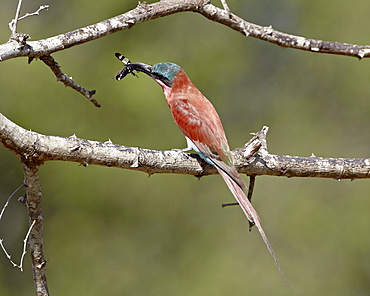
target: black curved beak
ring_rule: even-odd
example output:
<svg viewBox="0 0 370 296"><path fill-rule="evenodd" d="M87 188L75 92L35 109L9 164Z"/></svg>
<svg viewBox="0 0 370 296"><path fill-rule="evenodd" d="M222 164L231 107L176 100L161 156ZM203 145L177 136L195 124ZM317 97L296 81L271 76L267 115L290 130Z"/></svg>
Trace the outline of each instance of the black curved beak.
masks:
<svg viewBox="0 0 370 296"><path fill-rule="evenodd" d="M128 63L122 70L117 73L115 77L117 81L122 79L130 73L135 76L138 77L134 71L139 71L144 73L150 76L152 76L152 67L153 66L142 63Z"/></svg>
<svg viewBox="0 0 370 296"><path fill-rule="evenodd" d="M131 63L126 66L128 66L132 68L134 70L142 72L150 76L151 76L152 72L152 67L153 66L142 63Z"/></svg>
<svg viewBox="0 0 370 296"><path fill-rule="evenodd" d="M145 73L146 74L158 82L159 81L160 81L167 86L170 87L172 86L172 82L168 78L164 76L159 73L153 72L153 66L142 63L131 63L131 61L127 58L119 53L115 53L115 56L125 64L125 67L121 70L115 76L116 80L120 80L127 76L127 75L131 73L134 76L138 77L136 73L136 71Z"/></svg>
<svg viewBox="0 0 370 296"><path fill-rule="evenodd" d="M142 63L129 63L131 64L127 64L126 68L128 67L132 67L132 70L130 71L138 71L142 72L146 74L158 82L158 81L162 81L161 82L169 87L173 86L172 85L172 82L167 78L159 73L155 72L152 71L153 67L153 66ZM134 75L136 74L132 72Z"/></svg>

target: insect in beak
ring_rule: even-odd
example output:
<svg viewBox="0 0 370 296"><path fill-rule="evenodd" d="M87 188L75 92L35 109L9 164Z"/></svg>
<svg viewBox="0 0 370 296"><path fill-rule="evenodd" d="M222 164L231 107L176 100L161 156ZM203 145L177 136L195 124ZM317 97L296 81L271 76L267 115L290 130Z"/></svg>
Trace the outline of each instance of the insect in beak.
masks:
<svg viewBox="0 0 370 296"><path fill-rule="evenodd" d="M115 55L125 66L124 68L117 73L115 77L117 81L122 79L130 73L134 76L138 77L134 69L135 68L131 66L131 61L120 53L115 53Z"/></svg>

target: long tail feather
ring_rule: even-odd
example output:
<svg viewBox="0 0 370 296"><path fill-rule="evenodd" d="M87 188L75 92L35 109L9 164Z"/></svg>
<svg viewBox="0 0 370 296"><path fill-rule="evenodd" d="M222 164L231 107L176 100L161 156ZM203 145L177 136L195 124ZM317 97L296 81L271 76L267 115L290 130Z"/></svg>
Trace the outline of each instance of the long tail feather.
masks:
<svg viewBox="0 0 370 296"><path fill-rule="evenodd" d="M227 185L230 190L241 207L249 221L255 224L273 259L277 267L287 286L288 284L286 278L278 260L270 243L264 231L260 222L260 219L258 214L248 199L244 192L236 182L225 172L221 169L217 168L220 174L223 178Z"/></svg>

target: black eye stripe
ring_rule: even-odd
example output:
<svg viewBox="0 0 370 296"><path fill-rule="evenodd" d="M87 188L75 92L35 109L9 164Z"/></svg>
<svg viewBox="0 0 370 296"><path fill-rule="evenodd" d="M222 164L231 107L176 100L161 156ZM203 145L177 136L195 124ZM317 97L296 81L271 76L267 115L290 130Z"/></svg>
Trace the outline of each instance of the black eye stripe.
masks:
<svg viewBox="0 0 370 296"><path fill-rule="evenodd" d="M166 86L171 87L172 85L172 81L167 78L161 74L157 73L153 73L151 74L152 78L157 79L163 82Z"/></svg>

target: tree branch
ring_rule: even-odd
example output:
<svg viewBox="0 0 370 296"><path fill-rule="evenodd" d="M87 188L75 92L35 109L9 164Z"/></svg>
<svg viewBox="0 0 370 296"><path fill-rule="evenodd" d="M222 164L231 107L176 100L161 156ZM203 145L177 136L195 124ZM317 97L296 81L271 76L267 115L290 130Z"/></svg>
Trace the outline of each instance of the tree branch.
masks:
<svg viewBox="0 0 370 296"><path fill-rule="evenodd" d="M61 71L60 67L53 57L49 55L44 55L46 56L41 56L40 59L41 60L48 66L49 66L55 75L58 81L62 82L65 86L70 87L83 95L88 99L97 107L101 107L101 105L92 96L96 93L96 89L91 91L87 90L73 81L71 77L69 77Z"/></svg>
<svg viewBox="0 0 370 296"><path fill-rule="evenodd" d="M92 25L63 34L41 40L27 42L27 46L19 46L18 42L10 39L7 43L0 45L0 62L12 58L25 56L35 58L46 55L97 39L122 30L128 29L137 24L176 13L190 11L199 13L211 20L229 27L245 35L260 39L287 48L293 48L318 53L326 53L351 56L362 59L370 56L370 46L365 46L311 39L284 33L275 30L270 26L261 26L248 22L234 14L211 4L206 0L162 1L150 4L141 3L134 9L128 12Z"/></svg>
<svg viewBox="0 0 370 296"><path fill-rule="evenodd" d="M26 13L24 16L20 17L19 18L20 7L21 9L22 0L19 0L16 15L16 17L9 23L9 27L12 32L13 35L14 33L15 35L16 31L17 22L28 17L32 16L39 15L40 11L44 10L45 9L47 10L49 7L49 5L43 5L38 8L35 12L31 13Z"/></svg>
<svg viewBox="0 0 370 296"><path fill-rule="evenodd" d="M30 229L29 236L30 252L32 264L33 275L36 292L38 296L44 296L49 295L46 276L46 262L43 251L43 221L41 203L42 192L41 191L41 185L39 177L39 163L30 158L23 155L20 157L23 165L27 198L26 203L28 211Z"/></svg>
<svg viewBox="0 0 370 296"><path fill-rule="evenodd" d="M170 151L160 151L115 145L109 141L105 143L80 139L75 136L67 137L48 136L26 130L12 122L0 113L0 143L20 158L23 165L27 195L26 200L29 216L29 232L26 237L21 262L25 253L26 242L29 235L34 279L37 295L49 295L46 279L46 262L43 252L43 220L41 208L41 188L39 176L39 168L44 162L54 160L77 162L85 166L92 164L141 171L149 174L162 173L190 174L198 177L217 173L216 169L203 161L195 154L189 154ZM22 0L19 0L15 18L9 25L12 31L11 37L7 43L0 45L0 61L18 57L39 58L53 71L58 80L78 91L99 107L98 102L92 97L95 91L89 91L80 86L61 71L59 66L51 56L52 53L94 40L122 30L128 29L137 24L176 13L188 11L196 12L211 20L224 25L245 35L260 39L284 47L288 47L318 53L326 53L353 56L361 59L370 56L370 46L364 46L310 39L276 31L271 26L267 27L250 23L230 12L226 2L222 0L223 9L217 7L204 0L162 1L151 4L141 3L134 9L126 13L80 29L46 39L28 42L29 35L16 32ZM255 176L262 175L293 177L315 177L341 179L357 179L370 177L370 159L360 158L356 159L282 156L269 154L266 142L267 127L258 133L244 147L233 150L237 172L252 175L251 184L254 184ZM46 7L41 7L35 12L24 17L37 14Z"/></svg>
<svg viewBox="0 0 370 296"><path fill-rule="evenodd" d="M22 0L19 0L18 3L17 7L16 12L15 18L9 23L9 27L12 33L12 35L15 35L16 33L17 23L18 23L20 11L22 3Z"/></svg>
<svg viewBox="0 0 370 296"><path fill-rule="evenodd" d="M183 1L162 1L151 4L141 3L134 9L128 12L92 25L63 34L37 41L29 41L25 47L21 48L11 40L4 44L0 45L0 62L12 58L24 56L36 58L69 48L81 44L100 38L119 31L131 28L132 26L140 23L175 13L186 11L197 11L201 5L207 4L207 0L185 0Z"/></svg>
<svg viewBox="0 0 370 296"><path fill-rule="evenodd" d="M100 142L80 139L75 136L67 137L48 136L23 129L0 114L0 142L7 148L16 154L21 156L25 159L32 159L40 164L46 161L56 160L76 162L85 166L90 165L97 165L141 171L149 174L162 173L188 174L200 177L206 175L217 174L217 170L212 166L204 162L195 154L189 154L172 151L158 151L117 145L110 142ZM264 140L255 139L243 148L238 148L233 151L235 159L235 165L239 173L251 175L264 175L294 177L314 177L340 179L353 179L370 178L370 159L364 158L351 159L347 158L331 158L309 157L285 156L273 155L263 150L252 157L246 158L245 154L247 150L247 155L251 155L251 145L258 148ZM258 146L255 141L260 142Z"/></svg>
<svg viewBox="0 0 370 296"><path fill-rule="evenodd" d="M227 5L226 1L222 1L223 5L225 9L221 9L211 4L206 0L163 1L163 0L152 4L141 3L134 9L128 12L92 25L63 34L42 40L26 42L30 35L15 32L20 8L21 0L19 3L15 19L11 22L13 31L11 37L7 43L0 45L0 61L4 61L11 58L28 56L30 62L35 58L39 58L52 69L58 80L63 82L67 86L71 87L82 94L92 102L95 106L100 107L100 104L92 97L95 93L95 90L89 91L75 83L72 79L65 75L60 69L58 65L50 55L55 52L59 51L103 37L118 31L128 29L135 25L161 17L180 12L191 11L199 13L211 20L227 26L241 33L246 36L250 36L256 38L276 44L285 48L292 48L309 51L317 53L326 53L351 56L361 59L370 56L370 46L364 46L310 39L283 33L275 30L271 26L267 27L257 25L250 23L230 12ZM41 7L38 11L32 14L33 15L40 11Z"/></svg>
<svg viewBox="0 0 370 296"><path fill-rule="evenodd" d="M243 34L243 35L252 37L278 45L284 48L291 48L318 53L323 53L349 56L356 57L360 59L370 57L370 46L356 45L344 43L333 42L311 39L299 36L284 33L273 29L272 26L261 26L248 22L232 13L226 11L209 4L208 4L201 7L199 11L202 15L213 21L223 24Z"/></svg>

